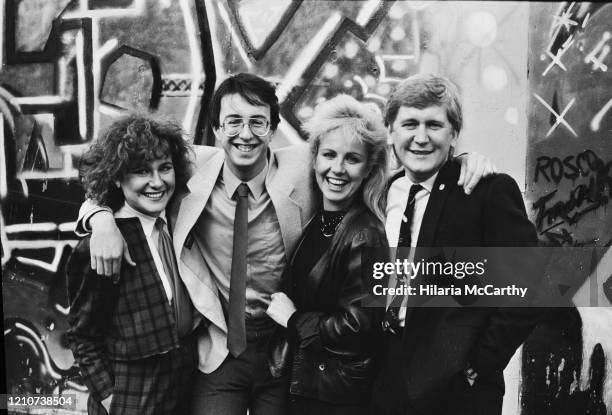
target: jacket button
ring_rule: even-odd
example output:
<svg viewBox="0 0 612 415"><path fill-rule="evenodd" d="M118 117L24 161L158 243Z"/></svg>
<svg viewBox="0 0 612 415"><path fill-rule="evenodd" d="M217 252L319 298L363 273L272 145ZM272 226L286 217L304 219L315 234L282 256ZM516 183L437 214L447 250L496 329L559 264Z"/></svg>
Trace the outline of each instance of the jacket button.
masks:
<svg viewBox="0 0 612 415"><path fill-rule="evenodd" d="M326 367L327 366L323 363L320 363L318 366L318 367L320 371L324 371Z"/></svg>

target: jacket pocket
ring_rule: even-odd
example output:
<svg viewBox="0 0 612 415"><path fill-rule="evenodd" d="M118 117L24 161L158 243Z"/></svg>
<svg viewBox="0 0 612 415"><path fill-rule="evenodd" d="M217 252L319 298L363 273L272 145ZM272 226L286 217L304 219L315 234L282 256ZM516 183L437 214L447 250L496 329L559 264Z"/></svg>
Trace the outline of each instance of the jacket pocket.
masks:
<svg viewBox="0 0 612 415"><path fill-rule="evenodd" d="M352 379L368 379L372 377L373 369L373 365L372 358L365 358L367 359L351 362L340 362L339 364L338 371L341 376L346 377Z"/></svg>

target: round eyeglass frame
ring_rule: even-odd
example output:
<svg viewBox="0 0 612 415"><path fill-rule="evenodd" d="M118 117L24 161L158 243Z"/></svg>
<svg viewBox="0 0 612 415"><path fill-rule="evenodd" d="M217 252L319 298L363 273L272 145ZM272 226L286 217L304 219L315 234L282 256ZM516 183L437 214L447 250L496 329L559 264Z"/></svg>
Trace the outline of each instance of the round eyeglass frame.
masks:
<svg viewBox="0 0 612 415"><path fill-rule="evenodd" d="M221 128L223 133L229 137L234 137L240 134L243 130L246 124L253 135L260 137L265 137L270 131L270 123L267 119L257 118L228 117L226 117L221 124ZM226 122L229 120L239 120L241 121L241 125L234 134L228 134L228 127L226 127ZM260 134L255 131L251 123L251 120L265 121L266 125L265 132ZM245 123L245 120L249 121Z"/></svg>

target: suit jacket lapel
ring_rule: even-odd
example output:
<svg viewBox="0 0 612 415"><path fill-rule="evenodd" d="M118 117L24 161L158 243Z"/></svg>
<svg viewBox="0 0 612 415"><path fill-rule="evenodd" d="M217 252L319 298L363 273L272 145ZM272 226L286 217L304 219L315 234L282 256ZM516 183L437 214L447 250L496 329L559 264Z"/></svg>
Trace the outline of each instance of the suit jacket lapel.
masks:
<svg viewBox="0 0 612 415"><path fill-rule="evenodd" d="M188 193L183 196L178 207L174 205L173 210L176 215L171 215L175 220L173 231L173 239L175 251L179 257L186 238L200 216L206 204L220 173L224 160L224 152L219 152L205 162L205 166L199 168L187 183Z"/></svg>
<svg viewBox="0 0 612 415"><path fill-rule="evenodd" d="M453 173L456 169L452 162L446 162L440 171L434 183L432 190L422 221L417 244L418 247L432 247L435 241L435 234L438 225L439 219L445 205L451 186L455 185L454 181L456 180Z"/></svg>
<svg viewBox="0 0 612 415"><path fill-rule="evenodd" d="M438 225L439 219L445 205L451 186L456 185L456 178L454 173L457 168L448 160L440 170L437 176L432 189L423 218L419 232L417 247L429 248L434 246L436 232ZM415 297L409 297L407 306L405 322L405 327L409 327L407 323L409 319L414 311L415 305L411 303L410 299ZM415 255L414 262L419 260ZM405 333L409 330L404 330Z"/></svg>
<svg viewBox="0 0 612 415"><path fill-rule="evenodd" d="M171 217L175 219L175 225L173 231L173 244L181 272L181 276L187 288L198 292L198 299L193 302L200 313L223 331L227 331L226 324L216 285L212 277L204 278L204 274L200 274L196 271L191 269L188 271L185 267L190 268L185 261L196 261L201 267L206 267L205 261L199 257L199 253L193 254L195 249L189 249L193 240L190 233L205 207L220 173L224 160L224 152L220 151L211 157L200 161L193 176L187 183L188 192L183 195L178 195L180 201L173 204Z"/></svg>
<svg viewBox="0 0 612 415"><path fill-rule="evenodd" d="M269 171L266 177L266 189L272 201L279 223L285 250L286 258L289 259L292 252L302 233L301 213L301 209L298 201L293 198L294 187L292 183L283 179L282 175L278 174L278 163L272 151L270 158Z"/></svg>

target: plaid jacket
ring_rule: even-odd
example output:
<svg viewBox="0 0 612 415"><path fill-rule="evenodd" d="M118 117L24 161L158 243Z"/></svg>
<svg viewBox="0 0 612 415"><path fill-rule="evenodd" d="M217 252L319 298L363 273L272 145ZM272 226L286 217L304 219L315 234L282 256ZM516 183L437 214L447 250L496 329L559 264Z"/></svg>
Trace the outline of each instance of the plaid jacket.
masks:
<svg viewBox="0 0 612 415"><path fill-rule="evenodd" d="M173 311L167 299L139 220L135 218L115 219L127 243L132 257L136 263L136 267L122 266L119 284L113 284L110 278L99 276L90 267L89 238L82 239L74 250L67 264L67 283L70 306L68 340L76 361L80 366L84 382L95 399L102 400L113 392L114 378L111 364L112 360L126 361L139 359L166 352L179 346L179 341Z"/></svg>

